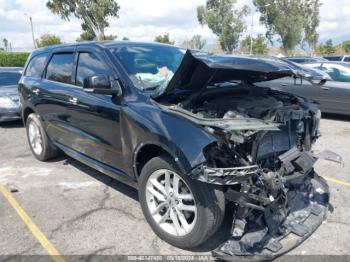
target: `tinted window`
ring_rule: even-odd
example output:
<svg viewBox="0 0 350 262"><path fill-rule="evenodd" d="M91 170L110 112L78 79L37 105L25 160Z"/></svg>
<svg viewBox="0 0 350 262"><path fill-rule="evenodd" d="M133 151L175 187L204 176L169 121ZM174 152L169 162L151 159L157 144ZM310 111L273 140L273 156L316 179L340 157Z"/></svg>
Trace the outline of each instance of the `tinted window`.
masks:
<svg viewBox="0 0 350 262"><path fill-rule="evenodd" d="M17 85L21 77L21 73L17 72L0 72L0 86L15 85Z"/></svg>
<svg viewBox="0 0 350 262"><path fill-rule="evenodd" d="M48 65L46 73L46 79L59 82L66 83L71 83L72 71L73 70L74 56L71 52L70 54L55 54Z"/></svg>
<svg viewBox="0 0 350 262"><path fill-rule="evenodd" d="M344 60L346 62L350 62L350 57L345 57Z"/></svg>
<svg viewBox="0 0 350 262"><path fill-rule="evenodd" d="M83 86L84 80L87 77L97 75L108 75L108 71L105 66L94 54L88 53L80 53L79 56L78 65L77 70L76 85Z"/></svg>
<svg viewBox="0 0 350 262"><path fill-rule="evenodd" d="M25 75L31 77L41 77L42 73L43 70L45 66L45 62L47 54L41 54L32 58L26 70L26 71Z"/></svg>

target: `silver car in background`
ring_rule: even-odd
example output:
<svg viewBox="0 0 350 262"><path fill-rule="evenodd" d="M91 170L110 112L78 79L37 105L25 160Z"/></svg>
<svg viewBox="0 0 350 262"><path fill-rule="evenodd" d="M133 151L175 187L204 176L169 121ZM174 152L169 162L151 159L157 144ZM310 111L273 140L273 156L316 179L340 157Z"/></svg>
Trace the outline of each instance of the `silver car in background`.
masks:
<svg viewBox="0 0 350 262"><path fill-rule="evenodd" d="M304 79L288 77L268 82L264 82L263 86L271 87L278 90L313 99L319 103L321 111L327 113L350 115L350 64L348 63L325 61L327 62L317 62L302 64L298 64L299 67L303 67L312 70L316 73L323 73L327 75L327 79L318 83L312 83ZM313 74L311 70L309 74Z"/></svg>
<svg viewBox="0 0 350 262"><path fill-rule="evenodd" d="M0 67L0 122L5 122L10 121L17 120L21 119L21 108L19 98L18 87L18 83L21 77L22 73L22 68L14 67Z"/></svg>

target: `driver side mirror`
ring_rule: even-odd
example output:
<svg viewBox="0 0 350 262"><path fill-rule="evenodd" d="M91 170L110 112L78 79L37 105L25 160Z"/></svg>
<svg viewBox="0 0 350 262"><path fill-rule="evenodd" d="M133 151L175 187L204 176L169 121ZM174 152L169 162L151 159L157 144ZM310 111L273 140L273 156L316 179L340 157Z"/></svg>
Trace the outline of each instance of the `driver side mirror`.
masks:
<svg viewBox="0 0 350 262"><path fill-rule="evenodd" d="M116 95L120 96L122 94L122 90L118 80L114 81L111 81L108 76L104 75L93 75L95 76L90 76L85 78L84 80L83 87L86 92L109 95Z"/></svg>

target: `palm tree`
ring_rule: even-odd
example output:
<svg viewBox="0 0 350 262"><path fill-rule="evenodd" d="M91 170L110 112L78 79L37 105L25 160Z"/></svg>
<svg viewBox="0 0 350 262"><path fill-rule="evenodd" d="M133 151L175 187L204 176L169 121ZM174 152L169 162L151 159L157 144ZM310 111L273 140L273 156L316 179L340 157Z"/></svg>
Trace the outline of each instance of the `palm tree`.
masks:
<svg viewBox="0 0 350 262"><path fill-rule="evenodd" d="M4 45L6 52L8 48L8 41L5 37L3 40L3 43Z"/></svg>

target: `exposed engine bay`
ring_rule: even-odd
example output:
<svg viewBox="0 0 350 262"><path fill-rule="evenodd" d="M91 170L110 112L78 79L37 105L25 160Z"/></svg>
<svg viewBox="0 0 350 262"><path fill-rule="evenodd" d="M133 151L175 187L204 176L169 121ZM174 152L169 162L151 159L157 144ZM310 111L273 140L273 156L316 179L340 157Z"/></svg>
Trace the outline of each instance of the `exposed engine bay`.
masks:
<svg viewBox="0 0 350 262"><path fill-rule="evenodd" d="M223 87L214 86L167 107L167 110L187 118L204 127L209 132L221 138L204 148L203 153L207 161L194 169L189 176L203 182L224 186L226 194L226 199L235 206L231 233L232 237L213 252L220 257L237 255L270 258L283 254L308 237L325 220L328 201L328 186L314 171L313 164L320 158L341 163L341 157L329 151L316 155L311 151L312 145L319 136L319 124L321 116L318 106L311 101L291 95L252 85L243 85L232 83L225 83Z"/></svg>

